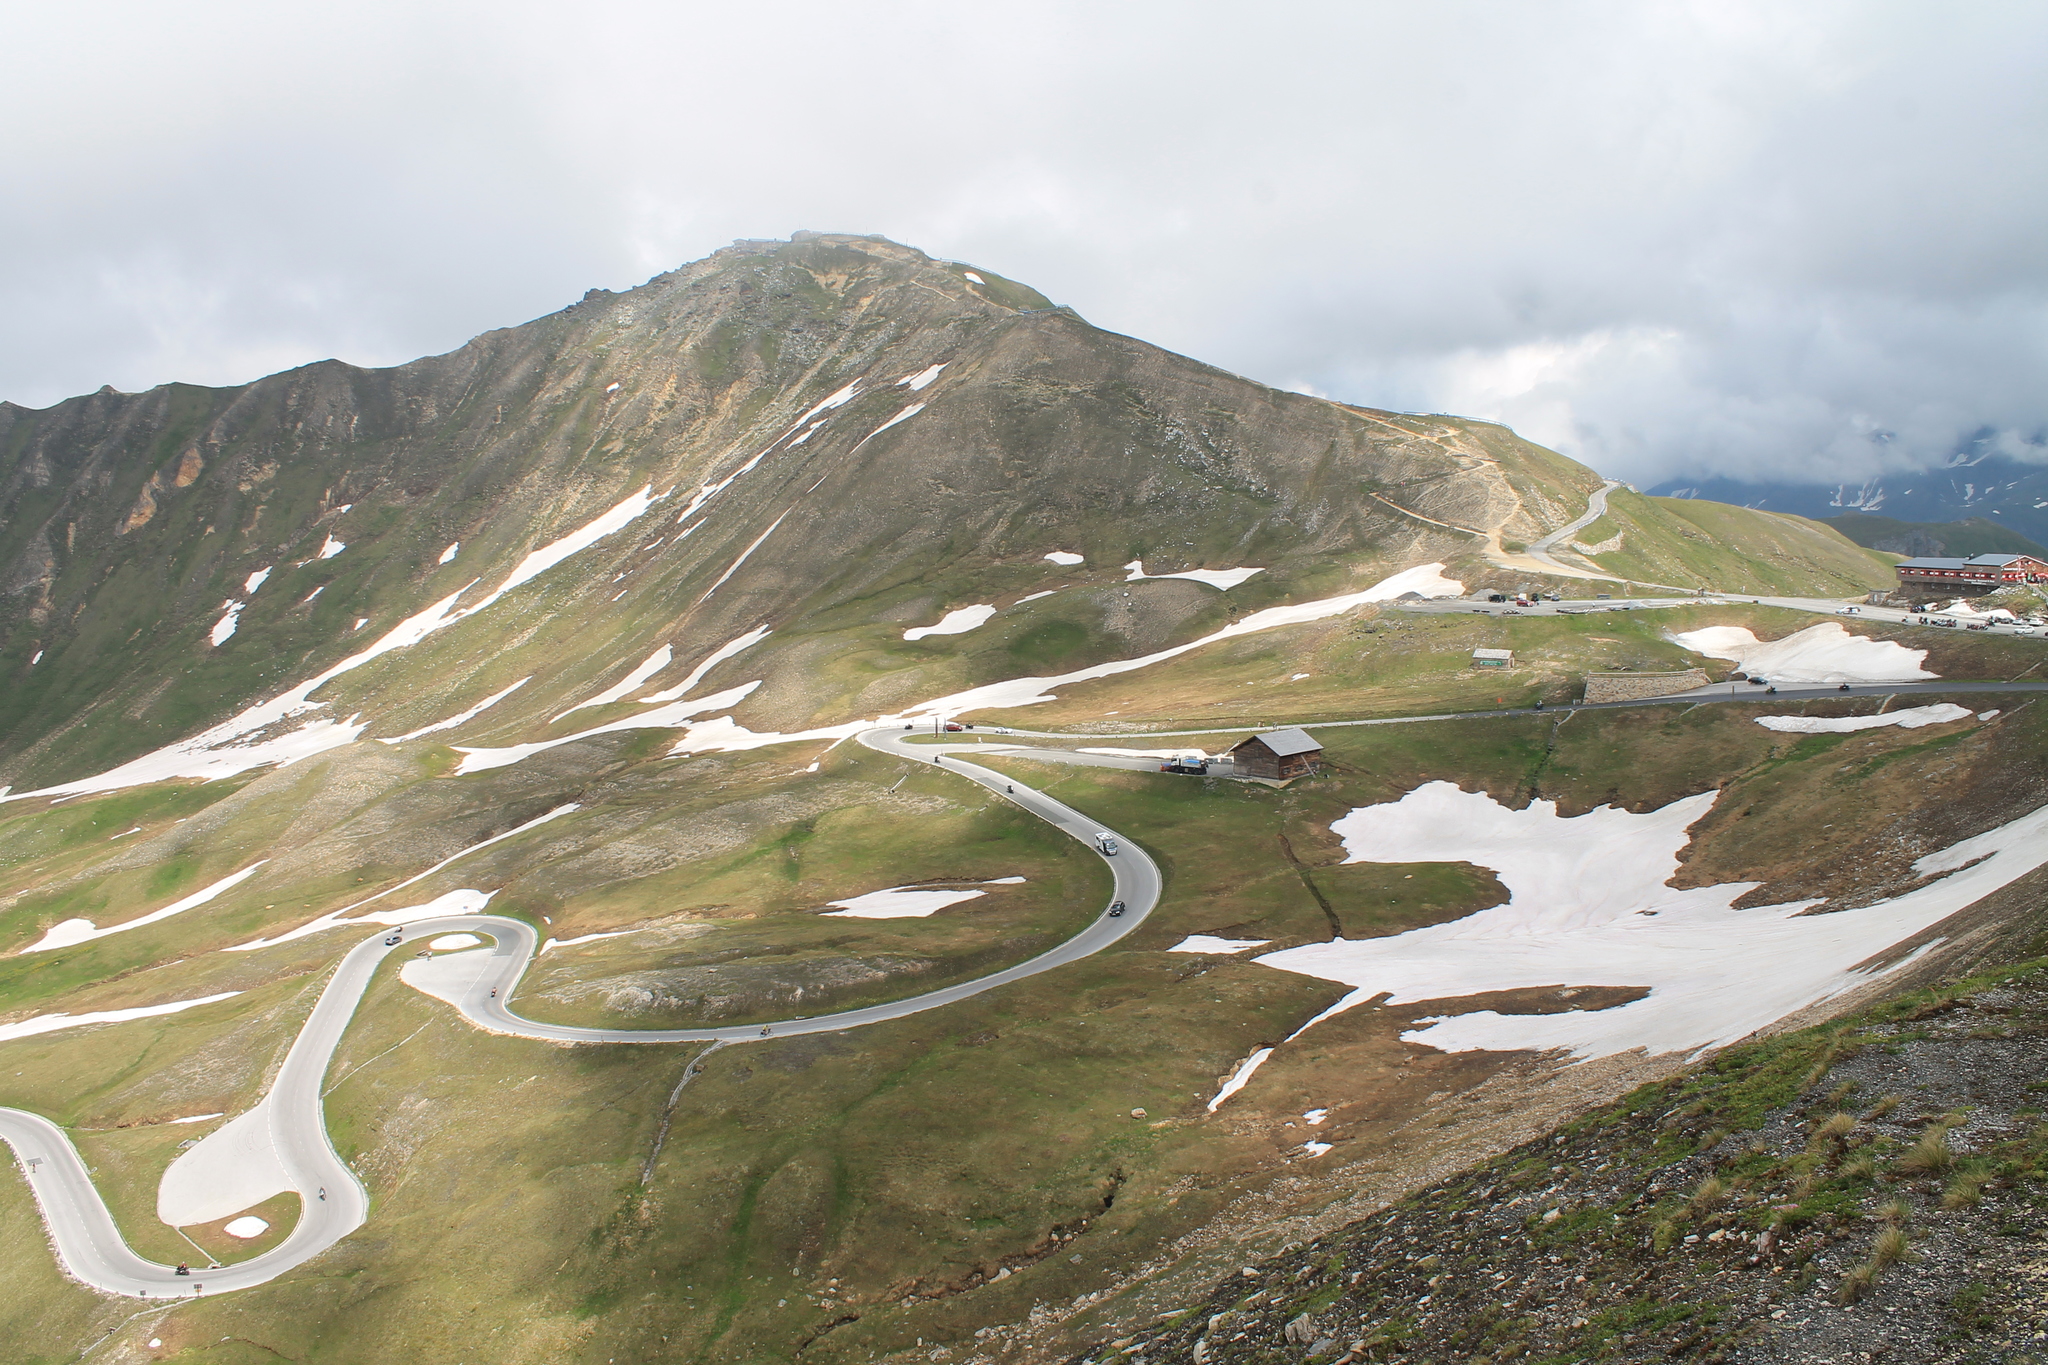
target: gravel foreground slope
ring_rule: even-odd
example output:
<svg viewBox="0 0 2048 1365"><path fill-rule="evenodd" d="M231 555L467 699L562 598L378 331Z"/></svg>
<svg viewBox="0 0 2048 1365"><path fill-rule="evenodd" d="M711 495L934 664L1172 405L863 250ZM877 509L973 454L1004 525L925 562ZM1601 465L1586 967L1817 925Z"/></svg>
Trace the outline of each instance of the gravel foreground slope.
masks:
<svg viewBox="0 0 2048 1365"><path fill-rule="evenodd" d="M1565 1129L1339 1231L1243 1271L1151 1332L1099 1344L1075 1362L1364 1362L1687 1360L1744 1362L2028 1362L2048 1360L2048 1122L2048 959L2036 959L1907 996L1843 1022L1735 1047L1681 1078L1646 1086Z"/></svg>

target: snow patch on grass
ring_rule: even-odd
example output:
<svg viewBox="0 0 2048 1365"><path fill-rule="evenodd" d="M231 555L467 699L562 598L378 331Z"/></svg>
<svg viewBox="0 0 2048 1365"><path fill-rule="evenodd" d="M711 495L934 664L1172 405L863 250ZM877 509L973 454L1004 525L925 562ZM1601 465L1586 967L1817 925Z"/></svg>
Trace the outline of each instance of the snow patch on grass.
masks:
<svg viewBox="0 0 2048 1365"><path fill-rule="evenodd" d="M119 1022L174 1013L231 998L242 993L237 990L158 1005L75 1014L55 1012L0 1026L0 1041L29 1037L56 1030L93 1024Z"/></svg>
<svg viewBox="0 0 2048 1365"><path fill-rule="evenodd" d="M65 948L157 923L208 902L252 876L267 860L261 860L170 905L132 920L100 929L90 919L76 918L63 921L50 928L39 941L19 951L24 954Z"/></svg>
<svg viewBox="0 0 2048 1365"><path fill-rule="evenodd" d="M1754 723L1773 731L1795 733L1846 733L1890 726L1912 729L1969 718L1972 714L1967 708L1945 703L1875 715L1843 717L1779 716L1756 717Z"/></svg>
<svg viewBox="0 0 2048 1365"><path fill-rule="evenodd" d="M1068 567L1084 563L1084 556L1076 553L1056 550L1045 554L1043 558L1057 565Z"/></svg>
<svg viewBox="0 0 2048 1365"><path fill-rule="evenodd" d="M210 644L216 648L236 633L239 616L246 604L242 602L229 600L223 603L224 612L214 625L209 635Z"/></svg>
<svg viewBox="0 0 2048 1365"><path fill-rule="evenodd" d="M521 679L462 712L442 720L392 738L383 739L379 741L388 745L402 743L431 734L456 728L495 705L530 681L530 676Z"/></svg>
<svg viewBox="0 0 2048 1365"><path fill-rule="evenodd" d="M667 668L674 658L671 645L663 644L632 670L619 682L590 698L574 705L551 719L552 724L579 710L606 705L619 700L639 687L655 674Z"/></svg>
<svg viewBox="0 0 2048 1365"><path fill-rule="evenodd" d="M951 635L964 633L980 627L996 613L997 609L994 605L975 605L948 612L936 625L907 629L901 637L907 641L914 641L936 635Z"/></svg>
<svg viewBox="0 0 2048 1365"><path fill-rule="evenodd" d="M1577 817L1558 816L1555 802L1536 800L1520 811L1438 780L1412 790L1399 801L1360 808L1333 823L1353 862L1467 862L1494 870L1509 891L1509 902L1447 923L1374 939L1311 944L1261 956L1264 965L1351 985L1353 991L1291 1035L1296 1038L1323 1019L1384 994L1394 1005L1508 990L1584 986L1648 989L1644 998L1611 1009L1538 1015L1446 1014L1404 1034L1404 1038L1448 1051L1560 1049L1583 1061L1641 1048L1649 1054L1700 1053L1905 965L1861 969L1875 952L1904 941L2048 862L2048 806L1915 862L1920 875L1952 874L1887 901L1819 916L1803 914L1813 900L1738 910L1733 903L1758 883L1744 882L1684 890L1670 886L1691 825L1709 811L1718 793L1705 792L1640 815L1604 806Z"/></svg>
<svg viewBox="0 0 2048 1365"><path fill-rule="evenodd" d="M1210 953L1236 953L1251 948L1263 946L1272 940L1236 940L1208 935L1197 934L1188 936L1167 951L1203 954Z"/></svg>
<svg viewBox="0 0 2048 1365"><path fill-rule="evenodd" d="M673 701L686 696L717 664L737 655L769 635L772 629L765 624L738 637L715 650L703 660L675 687L654 693L639 699L642 704L653 704Z"/></svg>
<svg viewBox="0 0 2048 1365"><path fill-rule="evenodd" d="M1853 635L1839 622L1822 622L1775 641L1762 642L1746 627L1718 626L1670 635L1671 641L1692 652L1737 663L1742 671L1783 683L1881 683L1931 679L1939 676L1920 667L1928 651L1908 648L1892 641Z"/></svg>
<svg viewBox="0 0 2048 1365"><path fill-rule="evenodd" d="M1153 579L1185 579L1199 582L1226 591L1239 585L1265 570L1261 568L1236 568L1225 570L1194 570L1162 575L1148 574L1144 571L1142 560L1135 560L1122 567L1129 571L1125 582Z"/></svg>

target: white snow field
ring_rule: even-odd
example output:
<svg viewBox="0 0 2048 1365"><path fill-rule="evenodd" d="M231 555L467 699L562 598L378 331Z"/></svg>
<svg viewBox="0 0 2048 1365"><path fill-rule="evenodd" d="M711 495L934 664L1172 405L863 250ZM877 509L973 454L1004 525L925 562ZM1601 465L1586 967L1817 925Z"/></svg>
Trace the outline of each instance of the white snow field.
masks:
<svg viewBox="0 0 2048 1365"><path fill-rule="evenodd" d="M1371 589L1365 600L1375 602L1392 600L1408 592L1414 592L1425 598L1457 598L1465 595L1465 584L1442 575L1443 564L1439 562L1410 568L1382 580Z"/></svg>
<svg viewBox="0 0 2048 1365"><path fill-rule="evenodd" d="M224 613L217 621L209 634L209 640L212 647L217 647L235 634L239 616L246 604L239 601L230 600L223 603Z"/></svg>
<svg viewBox="0 0 2048 1365"><path fill-rule="evenodd" d="M908 387L911 392L919 392L936 380L940 373L950 362L943 362L933 365L922 371L895 381L894 387Z"/></svg>
<svg viewBox="0 0 2048 1365"><path fill-rule="evenodd" d="M1742 671L1777 682L1821 684L1899 682L1931 679L1939 676L1920 667L1927 653L1888 641L1850 634L1839 622L1822 622L1775 641L1760 641L1745 627L1719 626L1670 635L1671 640L1689 651L1736 663Z"/></svg>
<svg viewBox="0 0 2048 1365"><path fill-rule="evenodd" d="M477 580L399 623L365 649L338 662L306 682L197 735L88 778L24 793L0 792L0 801L100 792L180 777L215 779L262 766L284 765L351 742L367 727L354 717L342 722L321 718L274 737L239 743L235 742L326 705L309 699L322 685L391 651L409 647L434 632L481 611L557 563L631 523L664 495L655 496L650 484L576 530L528 554L495 589L470 608L456 609L456 603Z"/></svg>
<svg viewBox="0 0 2048 1365"><path fill-rule="evenodd" d="M986 623L998 610L994 605L974 605L949 612L935 625L904 630L902 638L907 641L916 641L930 636L960 634L973 630Z"/></svg>
<svg viewBox="0 0 2048 1365"><path fill-rule="evenodd" d="M1262 946L1272 940L1234 940L1208 935L1197 934L1188 936L1167 951L1194 953L1236 953L1251 948Z"/></svg>
<svg viewBox="0 0 2048 1365"><path fill-rule="evenodd" d="M987 892L979 890L940 890L897 887L826 903L838 909L827 911L826 915L872 919L925 917L952 905L985 896Z"/></svg>
<svg viewBox="0 0 2048 1365"><path fill-rule="evenodd" d="M224 1225L223 1231L229 1235L244 1239L252 1239L262 1235L271 1226L263 1219L250 1214L233 1220Z"/></svg>
<svg viewBox="0 0 2048 1365"><path fill-rule="evenodd" d="M1871 959L2048 862L2048 806L1916 861L1913 870L1924 876L1948 874L1885 902L1807 916L1812 900L1740 910L1731 904L1756 882L1680 890L1669 885L1691 825L1710 809L1718 793L1704 792L1642 815L1604 806L1578 817L1558 816L1554 802L1536 801L1517 811L1439 780L1413 790L1397 802L1360 808L1333 823L1353 861L1468 862L1494 870L1511 893L1508 902L1449 923L1380 938L1307 945L1260 956L1263 964L1349 985L1354 990L1294 1033L1384 993L1397 1004L1524 988L1595 985L1649 990L1643 999L1606 1010L1511 1016L1489 1011L1445 1015L1403 1036L1446 1051L1562 1049L1581 1061L1632 1050L1699 1053L1875 978L1908 959L1872 967Z"/></svg>
<svg viewBox="0 0 2048 1365"><path fill-rule="evenodd" d="M606 705L617 701L636 690L649 679L669 666L673 659L673 651L671 645L663 644L649 655L642 663L630 671L621 681L593 696L572 706L550 719L552 724L579 710Z"/></svg>
<svg viewBox="0 0 2048 1365"><path fill-rule="evenodd" d="M433 951L442 952L470 948L480 945L483 941L479 936L469 933L444 934L430 941L427 946Z"/></svg>
<svg viewBox="0 0 2048 1365"><path fill-rule="evenodd" d="M913 417L925 409L927 403L919 402L908 406L869 433L848 452L849 456L856 452L870 440L892 427Z"/></svg>
<svg viewBox="0 0 2048 1365"><path fill-rule="evenodd" d="M230 991L166 1004L75 1014L60 1012L37 1016L0 1026L0 1041L7 1041L72 1027L96 1024L121 1022L134 1019L170 1014L232 998L242 992Z"/></svg>
<svg viewBox="0 0 2048 1365"><path fill-rule="evenodd" d="M456 776L510 765L540 752L602 734L636 729L681 728L693 717L706 711L722 709L737 704L761 685L759 679L691 701L673 702L643 713L559 738L504 747L486 747L452 746L465 757L456 770Z"/></svg>
<svg viewBox="0 0 2048 1365"><path fill-rule="evenodd" d="M1226 570L1196 570L1160 575L1148 574L1143 570L1143 560L1135 560L1123 566L1128 572L1126 582L1154 579L1185 579L1200 582L1226 592L1265 570L1261 568L1234 568Z"/></svg>
<svg viewBox="0 0 2048 1365"><path fill-rule="evenodd" d="M461 542L457 541L447 546L436 560L436 565L445 565L453 561L459 553Z"/></svg>
<svg viewBox="0 0 2048 1365"><path fill-rule="evenodd" d="M1072 552L1055 550L1044 555L1044 559L1057 565L1065 567L1078 565L1084 562L1084 556Z"/></svg>
<svg viewBox="0 0 2048 1365"><path fill-rule="evenodd" d="M266 567L250 573L245 580L245 597L253 594L266 581L272 572L272 567Z"/></svg>
<svg viewBox="0 0 2048 1365"><path fill-rule="evenodd" d="M828 905L841 908L825 912L830 915L871 919L925 917L948 906L983 896L985 892L977 890L945 890L906 886L889 888L841 900L830 901ZM1024 884L1027 879L1021 876L1009 876L981 881L982 886Z"/></svg>
<svg viewBox="0 0 2048 1365"><path fill-rule="evenodd" d="M978 273L971 271L963 271L964 278L976 284L985 284L985 280Z"/></svg>
<svg viewBox="0 0 2048 1365"><path fill-rule="evenodd" d="M489 709L531 680L529 675L456 715L392 738L379 740L389 746L420 738L427 735L457 728L484 711Z"/></svg>
<svg viewBox="0 0 2048 1365"><path fill-rule="evenodd" d="M1874 715L1844 717L1769 716L1755 718L1755 723L1769 730L1793 733L1845 733L1892 726L1905 729L1912 729L1970 718L1972 713L1968 708L1945 703Z"/></svg>
<svg viewBox="0 0 2048 1365"><path fill-rule="evenodd" d="M328 534L316 556L317 560L330 560L345 550L347 545Z"/></svg>
<svg viewBox="0 0 2048 1365"><path fill-rule="evenodd" d="M156 1211L161 1222L174 1228L214 1222L293 1188L275 1147L270 1124L271 1115L267 1097L181 1153L165 1171L160 1180Z"/></svg>
<svg viewBox="0 0 2048 1365"><path fill-rule="evenodd" d="M40 940L20 950L22 954L65 948L156 923L206 903L250 877L269 860L261 860L170 905L125 922L98 929L92 920L81 918L65 920L51 927Z"/></svg>

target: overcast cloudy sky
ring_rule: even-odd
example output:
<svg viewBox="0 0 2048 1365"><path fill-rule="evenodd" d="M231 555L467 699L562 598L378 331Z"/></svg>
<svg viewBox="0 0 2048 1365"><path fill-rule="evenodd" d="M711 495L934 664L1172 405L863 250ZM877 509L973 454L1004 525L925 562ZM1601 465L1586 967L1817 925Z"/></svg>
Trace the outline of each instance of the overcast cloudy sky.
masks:
<svg viewBox="0 0 2048 1365"><path fill-rule="evenodd" d="M1024 279L1093 320L1264 380L1374 405L1492 416L1617 476L1845 477L1937 459L1983 428L2014 452L2048 460L2048 8L2036 3L1170 3L457 4L428 0L324 6L194 0L181 6L75 3L12 8L0 111L0 396L38 406L101 386L234 382L321 357L391 364L560 307L594 285L623 288L742 236L779 237L799 228L877 233Z"/></svg>

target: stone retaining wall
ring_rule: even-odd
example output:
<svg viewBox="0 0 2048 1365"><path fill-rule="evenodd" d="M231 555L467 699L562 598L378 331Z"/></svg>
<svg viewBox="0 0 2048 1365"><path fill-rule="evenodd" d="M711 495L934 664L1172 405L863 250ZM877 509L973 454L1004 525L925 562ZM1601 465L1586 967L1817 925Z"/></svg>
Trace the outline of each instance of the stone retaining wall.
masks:
<svg viewBox="0 0 2048 1365"><path fill-rule="evenodd" d="M1642 700L1684 692L1709 685L1712 680L1703 669L1695 668L1681 671L1646 673L1636 672L1588 674L1585 680L1585 701L1589 703Z"/></svg>

